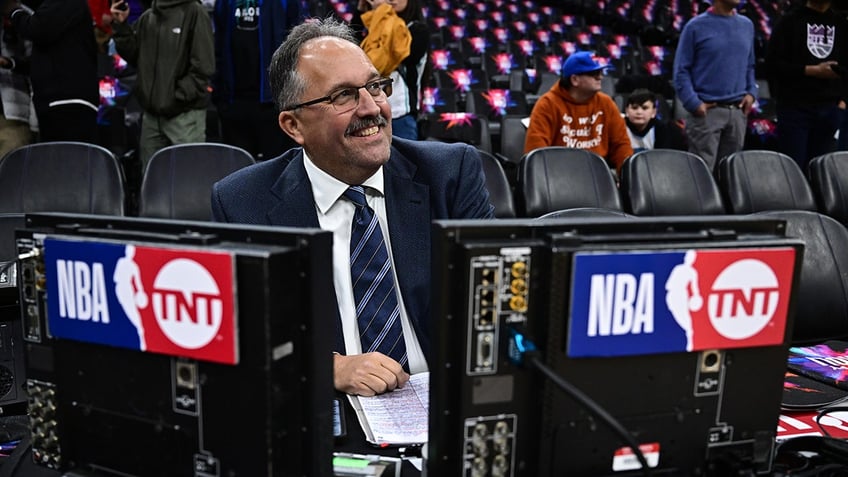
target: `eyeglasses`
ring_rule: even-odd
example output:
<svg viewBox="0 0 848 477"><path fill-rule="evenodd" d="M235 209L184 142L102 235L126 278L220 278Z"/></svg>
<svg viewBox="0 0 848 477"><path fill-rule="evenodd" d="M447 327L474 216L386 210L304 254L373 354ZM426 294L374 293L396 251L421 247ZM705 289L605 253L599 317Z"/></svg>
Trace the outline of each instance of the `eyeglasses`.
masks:
<svg viewBox="0 0 848 477"><path fill-rule="evenodd" d="M364 89L368 92L376 103L382 103L386 101L386 98L392 94L392 89L393 79L389 78L381 78L370 82L358 87L347 87L339 90L327 96L305 102L282 109L285 111L292 111L304 107L324 102L328 102L333 107L335 111L341 113L348 112L356 108L359 104L360 95L359 90Z"/></svg>
<svg viewBox="0 0 848 477"><path fill-rule="evenodd" d="M601 78L603 75L603 70L596 70L591 72L581 73L578 75L583 76L587 76L595 78Z"/></svg>

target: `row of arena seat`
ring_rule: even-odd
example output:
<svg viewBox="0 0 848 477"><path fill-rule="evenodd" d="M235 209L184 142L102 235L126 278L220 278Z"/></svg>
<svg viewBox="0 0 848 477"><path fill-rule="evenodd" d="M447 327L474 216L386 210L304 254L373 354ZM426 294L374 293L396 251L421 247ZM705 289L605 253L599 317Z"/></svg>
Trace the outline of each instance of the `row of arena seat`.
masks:
<svg viewBox="0 0 848 477"><path fill-rule="evenodd" d="M836 152L812 159L808 178L790 157L771 151L741 151L719 161L713 172L702 159L688 152L660 149L639 152L627 160L622 167L618 184L604 159L589 151L560 147L545 147L522 156L512 181L503 167L504 160L481 150L488 187L499 217L537 217L557 210L584 207L604 208L636 215L671 215L742 214L781 209L819 211L843 223L848 223L848 152ZM103 147L82 143L41 143L23 147L10 153L0 161L0 214L50 211L121 215L136 215L128 210L124 176L118 159ZM212 183L237 169L255 163L248 152L232 146L214 143L171 145L153 156L142 180L137 212L138 216L195 220L211 219L209 199Z"/></svg>
<svg viewBox="0 0 848 477"><path fill-rule="evenodd" d="M558 210L591 207L642 216L746 214L776 210L800 210L820 212L848 225L848 152L842 151L821 156L811 160L807 177L790 157L774 151L756 150L741 151L720 160L713 172L698 155L683 151L664 149L641 151L628 158L622 166L619 181L603 158L589 151L560 147L538 148L523 156L517 167L517 177L511 181L503 167L504 162L491 154L481 151L488 188L498 217L538 217Z"/></svg>
<svg viewBox="0 0 848 477"><path fill-rule="evenodd" d="M816 298L798 301L807 309L798 316L817 316L817 320L795 327L795 342L814 342L848 335L848 257L848 152L830 154L811 161L809 184L793 160L770 151L743 151L720 162L716 171L717 182L701 158L681 151L655 150L633 155L623 166L620 186L603 159L587 151L544 147L527 155L521 162L518 182L525 190L522 207L532 216L569 217L628 216L722 214L763 214L786 220L786 234L806 242L800 295ZM0 161L0 257L15 257L13 231L23 225L23 212L58 211L116 215L126 215L123 175L117 159L100 146L78 143L42 143L15 150ZM142 188L139 216L205 220L211 215L209 201L212 182L254 161L247 152L221 144L191 144L165 149L151 159ZM499 160L490 154L481 153L487 184L499 218L520 216L510 185Z"/></svg>
<svg viewBox="0 0 848 477"><path fill-rule="evenodd" d="M201 143L174 145L161 150L152 156L142 178L137 207L130 207L125 175L119 161L109 150L97 145L75 142L47 142L28 145L10 152L0 160L0 214L16 214L45 211L121 215L190 220L211 220L210 192L212 184L223 176L255 162L252 156L243 149L219 143Z"/></svg>

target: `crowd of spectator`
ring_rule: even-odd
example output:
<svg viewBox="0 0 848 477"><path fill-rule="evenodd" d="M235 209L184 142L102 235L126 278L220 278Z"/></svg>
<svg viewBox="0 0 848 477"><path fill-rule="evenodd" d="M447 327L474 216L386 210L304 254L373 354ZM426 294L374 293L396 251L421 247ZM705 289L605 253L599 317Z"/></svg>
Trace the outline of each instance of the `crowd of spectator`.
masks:
<svg viewBox="0 0 848 477"><path fill-rule="evenodd" d="M524 57L504 70L524 69L523 87L499 86L491 70L484 86L527 95L525 118L529 118L525 150L552 145L585 148L601 154L615 170L632 152L652 148L689 149L713 166L718 159L743 148L774 148L791 156L803 169L808 159L848 144L838 133L848 121L845 105L846 23L843 5L827 0L785 1L725 0L678 2L513 2L498 0L484 2L397 0L307 2L296 0L23 0L2 0L0 71L2 115L0 119L0 155L29 142L67 140L98 143L127 154L139 170L127 177L140 176L148 158L158 149L176 143L218 141L242 147L258 160L274 158L297 144L280 127L269 84L269 56L293 27L311 17L334 15L353 26L363 49L383 76L392 79L390 100L395 136L423 140L431 115L421 97L440 82L436 73L448 61L474 65L475 55L496 51ZM470 73L456 112L474 111L461 105L475 86ZM461 44L480 39L496 46L475 51ZM755 143L750 136L775 136L773 143ZM442 58L456 44L456 59ZM551 73L558 80L544 83L544 74ZM497 135L497 124L487 128Z"/></svg>

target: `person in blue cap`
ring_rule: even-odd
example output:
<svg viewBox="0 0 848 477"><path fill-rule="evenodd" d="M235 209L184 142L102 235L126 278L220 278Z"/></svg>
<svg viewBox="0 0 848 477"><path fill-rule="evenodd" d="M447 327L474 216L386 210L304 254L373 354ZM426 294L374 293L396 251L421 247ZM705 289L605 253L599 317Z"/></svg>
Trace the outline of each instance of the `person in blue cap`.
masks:
<svg viewBox="0 0 848 477"><path fill-rule="evenodd" d="M579 51L570 55L563 65L560 81L540 97L532 110L524 147L525 154L540 147L559 146L589 150L605 158L610 165L618 170L626 158L633 154L624 119L612 98L601 91L601 79L607 66L597 62L589 51Z"/></svg>

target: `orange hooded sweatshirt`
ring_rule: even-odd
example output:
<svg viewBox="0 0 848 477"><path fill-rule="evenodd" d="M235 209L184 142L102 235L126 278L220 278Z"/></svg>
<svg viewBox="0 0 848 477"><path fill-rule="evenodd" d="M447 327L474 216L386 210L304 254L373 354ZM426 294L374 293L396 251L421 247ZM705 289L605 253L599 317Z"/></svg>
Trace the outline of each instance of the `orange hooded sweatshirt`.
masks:
<svg viewBox="0 0 848 477"><path fill-rule="evenodd" d="M537 101L530 115L530 123L526 135L524 153L540 147L559 146L589 150L605 158L609 164L618 170L623 162L633 153L625 122L617 106L609 96L601 92L596 93L587 103L577 103L568 92L557 83Z"/></svg>

